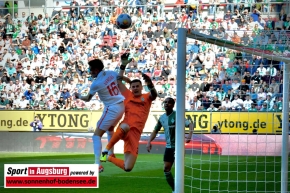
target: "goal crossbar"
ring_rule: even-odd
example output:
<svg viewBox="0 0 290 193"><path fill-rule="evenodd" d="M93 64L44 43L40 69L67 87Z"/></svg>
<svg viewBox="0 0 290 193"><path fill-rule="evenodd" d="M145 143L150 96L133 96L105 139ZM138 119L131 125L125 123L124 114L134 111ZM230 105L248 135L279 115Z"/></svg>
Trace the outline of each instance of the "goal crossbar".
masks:
<svg viewBox="0 0 290 193"><path fill-rule="evenodd" d="M266 59L280 61L290 64L290 56L276 55L278 54L269 53L269 51L252 48L251 47L240 44L238 44L225 40L217 38L213 36L206 35L195 31L191 31L190 33L187 33L186 37L189 38L198 40L217 45L222 47L226 47L226 48L235 50L243 52L250 54L263 56L263 58L268 58Z"/></svg>

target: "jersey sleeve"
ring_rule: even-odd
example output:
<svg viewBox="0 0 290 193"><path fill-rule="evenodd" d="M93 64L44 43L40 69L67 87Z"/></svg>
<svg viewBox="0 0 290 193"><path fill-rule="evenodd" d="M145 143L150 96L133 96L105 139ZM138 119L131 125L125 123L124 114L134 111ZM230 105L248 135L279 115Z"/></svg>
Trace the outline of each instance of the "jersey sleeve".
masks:
<svg viewBox="0 0 290 193"><path fill-rule="evenodd" d="M114 71L111 71L111 73L117 80L118 73Z"/></svg>
<svg viewBox="0 0 290 193"><path fill-rule="evenodd" d="M150 97L151 93L149 92L145 94L142 95L146 98L146 100L153 102L152 101L152 99Z"/></svg>
<svg viewBox="0 0 290 193"><path fill-rule="evenodd" d="M161 130L162 126L161 121L160 123L160 118L154 128L154 131L158 132L157 133Z"/></svg>
<svg viewBox="0 0 290 193"><path fill-rule="evenodd" d="M93 81L91 86L90 89L89 94L91 95L95 95L99 90L97 83L97 81Z"/></svg>
<svg viewBox="0 0 290 193"><path fill-rule="evenodd" d="M130 97L132 94L132 92L128 89L127 89L123 92L122 93L122 94L126 99Z"/></svg>
<svg viewBox="0 0 290 193"><path fill-rule="evenodd" d="M185 119L185 127L189 127L189 126L191 122L192 121L190 121L187 119Z"/></svg>

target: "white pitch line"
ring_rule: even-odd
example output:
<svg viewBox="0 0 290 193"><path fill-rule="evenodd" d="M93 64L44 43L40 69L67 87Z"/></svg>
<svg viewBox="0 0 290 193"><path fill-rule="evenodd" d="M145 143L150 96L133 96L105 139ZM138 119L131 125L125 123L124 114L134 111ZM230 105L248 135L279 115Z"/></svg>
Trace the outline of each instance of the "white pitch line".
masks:
<svg viewBox="0 0 290 193"><path fill-rule="evenodd" d="M115 177L120 178L132 178L147 179L165 179L165 177L153 177L139 176L114 176L115 179ZM105 175L99 174L99 177L103 177L101 176L106 177L112 177L112 175Z"/></svg>
<svg viewBox="0 0 290 193"><path fill-rule="evenodd" d="M164 177L154 177L138 176L114 176L114 178L131 178L146 179L160 179L164 180L166 178ZM236 182L234 183L239 182L244 182L242 183L249 182L265 182L263 181L255 181L239 180L240 181L234 180L221 180L218 182L227 182L231 183ZM114 175L105 175L99 174L99 177L111 177ZM189 179L194 180L198 178L194 178L189 176L184 176L186 179L191 180ZM200 180L204 180L206 179L202 179ZM184 184L187 186L190 186L188 185ZM209 181L211 180L206 180Z"/></svg>
<svg viewBox="0 0 290 193"><path fill-rule="evenodd" d="M46 159L46 160L51 161L66 161L69 162L67 163L72 162L87 161L94 162L94 159L48 159L50 158ZM152 161L137 161L138 164L138 162L141 163L152 163ZM12 161L15 162L24 162L21 160L17 161ZM164 163L160 161L161 162L153 162L156 163ZM28 162L32 160L26 160L24 161L28 161Z"/></svg>
<svg viewBox="0 0 290 193"><path fill-rule="evenodd" d="M230 165L231 164L235 164L239 166L253 166L257 165L257 166L261 167L263 166L259 166L259 163L265 163L263 162L254 163L238 162L221 162L213 161L215 162L210 162L206 161L208 162L194 163L196 164L192 164L196 166L201 165L206 165L210 164L210 163L215 165L217 164L222 165L226 164ZM90 162L92 164L94 163L93 159L49 159L49 158L45 160L52 161L57 161L61 162L63 161L68 163L75 162L81 162L79 161ZM137 161L137 163L152 163L152 161ZM274 166L277 164L273 163L268 163L265 165L270 166ZM189 162L188 164L184 166L187 168L193 168L192 166L191 167ZM24 162L20 160L18 161L12 161L15 163ZM163 164L163 162L159 161L161 162L153 162L159 164ZM24 160L28 162L31 160Z"/></svg>
<svg viewBox="0 0 290 193"><path fill-rule="evenodd" d="M155 177L149 176L151 177L147 176L119 176L109 175L105 175L99 174L99 177L110 177L114 176L115 179L115 177L120 178L131 178L146 179L165 179L165 177ZM194 178L187 176L183 176L188 179L192 179Z"/></svg>

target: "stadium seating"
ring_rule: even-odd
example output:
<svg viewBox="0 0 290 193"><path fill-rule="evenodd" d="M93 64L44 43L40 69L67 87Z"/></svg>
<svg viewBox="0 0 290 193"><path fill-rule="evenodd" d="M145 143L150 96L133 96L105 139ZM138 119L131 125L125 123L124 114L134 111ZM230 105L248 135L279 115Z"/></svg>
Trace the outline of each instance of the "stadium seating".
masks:
<svg viewBox="0 0 290 193"><path fill-rule="evenodd" d="M87 19L90 14L84 2L80 1L79 12L75 12L77 16L77 24L72 22L71 14L71 6L65 5L61 7L62 13L57 20L53 20L50 15L46 21L45 15L37 15L33 18L25 16L24 18L5 15L0 12L3 23L0 27L5 33L1 33L0 50L2 61L0 58L0 90L1 94L0 109L32 109L66 110L73 109L67 98L65 104L61 104L59 101L65 87L69 88L70 100L75 101L75 92L85 94L92 80L88 74L86 58L98 57L104 60L105 70L118 70L120 62L119 51L130 44L131 55L137 63L131 63L126 71L128 77L141 79L139 71L148 74L155 84L161 85L163 92L158 95L159 98L170 97L175 98L176 90L176 28L181 27L191 28L208 35L218 35L225 34L222 38L233 41L233 39L225 36L237 32L239 37L235 38L243 40L243 30L250 34L249 44L258 48L273 49L277 51L289 51L290 25L287 19L290 15L286 11L286 6L280 3L275 4L268 10L261 8L258 12L264 22L249 23L250 29L246 29L247 23L239 25L239 29L233 28L234 24L224 21L227 5L224 0L220 1L219 7L212 7L208 0L200 2L196 6L186 5L183 1L169 0L163 6L156 5L154 0L152 6L146 5L146 9L149 13L149 19L146 18L147 12L140 12L141 5L135 5L120 4L124 12L132 13L134 18L133 32L127 29L125 33L116 28L107 28L112 12L116 11L117 5L101 5L95 4L91 11L94 18L88 20L90 30L84 33L80 31L80 27L83 23L82 14ZM247 95L251 96L258 111L274 111L281 101L282 83L281 85L282 76L276 76L277 72L281 73L283 63L256 57L199 41L188 39L186 71L186 93L190 97L186 103L186 110L209 110L203 105L198 109L192 109L191 105L196 97L202 104L209 95L212 102L213 96L209 94L211 88L204 83L214 87L217 96L222 104L225 97L229 97L234 104L234 96L238 95L244 101ZM239 105L225 108L221 105L216 105L218 111L248 111L248 106ZM272 24L283 27L280 31L266 31L265 29L268 25L269 16L273 17ZM97 110L101 108L101 101L95 100L86 104L86 109ZM227 80L232 88L229 93L219 93ZM256 97L251 88L261 95L271 95L270 99ZM235 80L240 84L245 81L250 89L245 91L244 87L235 85ZM145 17L151 24L153 35L148 32L148 24L144 23ZM161 77L155 77L154 72L157 68L162 70ZM217 34L213 28L213 18L217 24L217 29L221 31ZM30 41L30 46L22 46L22 42L26 41L26 35ZM162 109L162 103L155 102L154 109ZM239 24L240 20L231 11L232 17ZM105 54L103 48L105 44L111 48ZM139 31L137 39L132 41L135 31ZM5 22L10 16L12 20L12 24ZM63 12L67 12L69 18L64 18ZM279 13L284 21L278 22ZM117 35L122 35L121 41L117 39ZM210 9L215 9L214 14L210 14ZM153 12L157 12L157 17L153 18ZM275 69L275 75L271 68L271 63ZM155 30L160 26L162 33ZM253 12L255 3L249 9ZM262 108L264 103L268 105L266 109ZM58 23L61 18L65 25ZM283 28L286 35L280 33ZM282 107L278 106L278 111L282 111ZM261 76L256 78L256 71ZM27 95L29 88L32 94ZM95 17L97 11L100 18ZM77 55L81 61L75 60ZM248 72L252 78L246 77ZM151 37L143 38L144 34ZM266 32L266 37L260 34ZM100 33L106 30L107 34ZM139 62L145 64L138 66ZM11 44L16 44L12 49ZM272 73L269 78L267 73ZM161 20L165 20L165 26ZM112 47L116 43L118 47ZM44 95L44 101L40 96ZM53 96L52 102L48 102ZM240 13L245 9L241 8ZM54 81L58 84L55 87ZM156 24L152 24L153 19ZM49 64L47 69L45 64ZM35 99L31 99L34 94ZM247 19L244 15L240 16ZM190 23L186 23L189 19ZM257 28L253 27L257 24Z"/></svg>

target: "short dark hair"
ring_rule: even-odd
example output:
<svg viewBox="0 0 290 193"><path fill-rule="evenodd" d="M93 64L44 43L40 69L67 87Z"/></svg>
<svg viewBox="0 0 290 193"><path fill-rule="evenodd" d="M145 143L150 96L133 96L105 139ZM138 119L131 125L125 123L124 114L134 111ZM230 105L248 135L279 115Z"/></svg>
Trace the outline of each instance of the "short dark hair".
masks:
<svg viewBox="0 0 290 193"><path fill-rule="evenodd" d="M175 101L172 97L168 97L164 100L168 100L168 102L174 105L175 105Z"/></svg>
<svg viewBox="0 0 290 193"><path fill-rule="evenodd" d="M96 59L92 60L88 63L90 67L90 69L97 69L101 71L102 69L103 71L104 66L103 62L99 59Z"/></svg>
<svg viewBox="0 0 290 193"><path fill-rule="evenodd" d="M133 83L139 82L142 86L142 82L138 79L135 79L130 82L130 87L132 84Z"/></svg>

